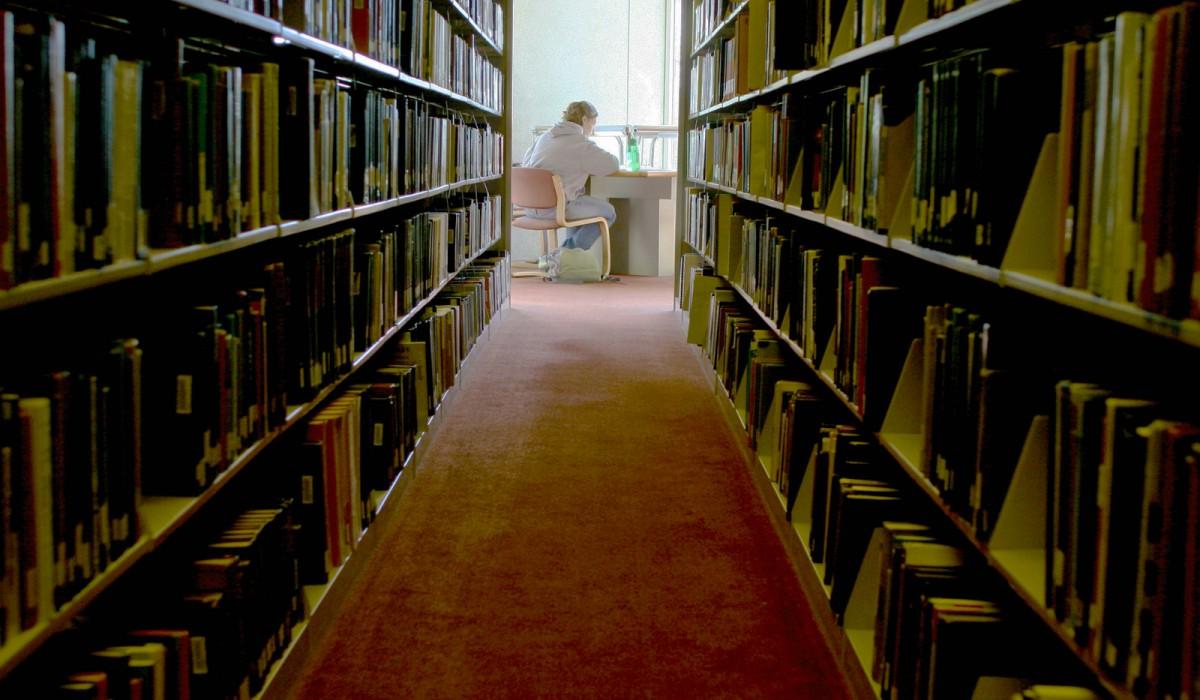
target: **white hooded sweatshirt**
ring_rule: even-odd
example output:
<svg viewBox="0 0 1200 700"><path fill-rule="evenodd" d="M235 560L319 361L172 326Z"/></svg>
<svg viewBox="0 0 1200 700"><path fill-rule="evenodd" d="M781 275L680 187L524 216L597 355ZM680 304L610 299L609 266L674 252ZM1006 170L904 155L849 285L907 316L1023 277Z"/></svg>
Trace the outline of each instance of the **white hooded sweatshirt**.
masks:
<svg viewBox="0 0 1200 700"><path fill-rule="evenodd" d="M582 194L588 175L608 175L620 169L618 159L584 136L582 126L573 122L558 122L551 130L540 135L524 156L522 166L547 169L559 175L563 183L566 200L570 203Z"/></svg>

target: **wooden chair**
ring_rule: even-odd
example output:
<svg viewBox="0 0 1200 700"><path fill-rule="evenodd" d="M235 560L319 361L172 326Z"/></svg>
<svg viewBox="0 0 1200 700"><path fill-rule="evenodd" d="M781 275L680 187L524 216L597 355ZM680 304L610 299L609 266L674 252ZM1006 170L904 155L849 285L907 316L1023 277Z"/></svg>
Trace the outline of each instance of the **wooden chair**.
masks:
<svg viewBox="0 0 1200 700"><path fill-rule="evenodd" d="M521 214L515 216L511 223L513 228L542 232L542 255L547 254L557 246L557 232L559 228L575 227L593 223L598 224L601 232L602 252L601 279L606 279L610 272L611 245L608 223L604 217L592 217L576 220L567 220L565 216L565 195L560 177L548 169L516 167L512 169L511 188L514 209L541 208L555 210L555 219L532 218ZM540 271L527 270L522 272L514 272L512 276L546 276Z"/></svg>

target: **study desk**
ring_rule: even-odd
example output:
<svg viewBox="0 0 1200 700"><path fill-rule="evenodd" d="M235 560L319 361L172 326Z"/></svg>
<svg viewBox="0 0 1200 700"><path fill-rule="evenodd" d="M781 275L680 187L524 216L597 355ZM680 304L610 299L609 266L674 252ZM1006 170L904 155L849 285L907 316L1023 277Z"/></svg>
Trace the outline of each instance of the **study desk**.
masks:
<svg viewBox="0 0 1200 700"><path fill-rule="evenodd" d="M673 274L675 245L675 171L651 170L621 171L605 176L592 176L589 180L589 194L610 201L616 212L616 223L610 228L611 248L611 268L613 273L652 276L669 276Z"/></svg>

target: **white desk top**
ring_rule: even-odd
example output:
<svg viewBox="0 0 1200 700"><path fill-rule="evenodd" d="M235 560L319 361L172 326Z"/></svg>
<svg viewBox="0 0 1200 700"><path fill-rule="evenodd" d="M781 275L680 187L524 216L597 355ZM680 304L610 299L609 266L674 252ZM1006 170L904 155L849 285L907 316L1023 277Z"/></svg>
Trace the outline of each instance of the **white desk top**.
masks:
<svg viewBox="0 0 1200 700"><path fill-rule="evenodd" d="M637 171L619 170L604 177L674 177L677 171L669 170L641 170Z"/></svg>

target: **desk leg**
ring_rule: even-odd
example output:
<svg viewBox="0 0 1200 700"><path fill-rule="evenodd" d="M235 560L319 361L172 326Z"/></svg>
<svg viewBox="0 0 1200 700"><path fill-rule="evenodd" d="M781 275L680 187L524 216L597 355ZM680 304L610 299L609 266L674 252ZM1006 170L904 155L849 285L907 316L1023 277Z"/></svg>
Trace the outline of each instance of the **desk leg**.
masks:
<svg viewBox="0 0 1200 700"><path fill-rule="evenodd" d="M611 228L612 246L612 272L643 276L660 276L660 205L662 200L635 198L611 198L610 202L616 211L617 223Z"/></svg>

